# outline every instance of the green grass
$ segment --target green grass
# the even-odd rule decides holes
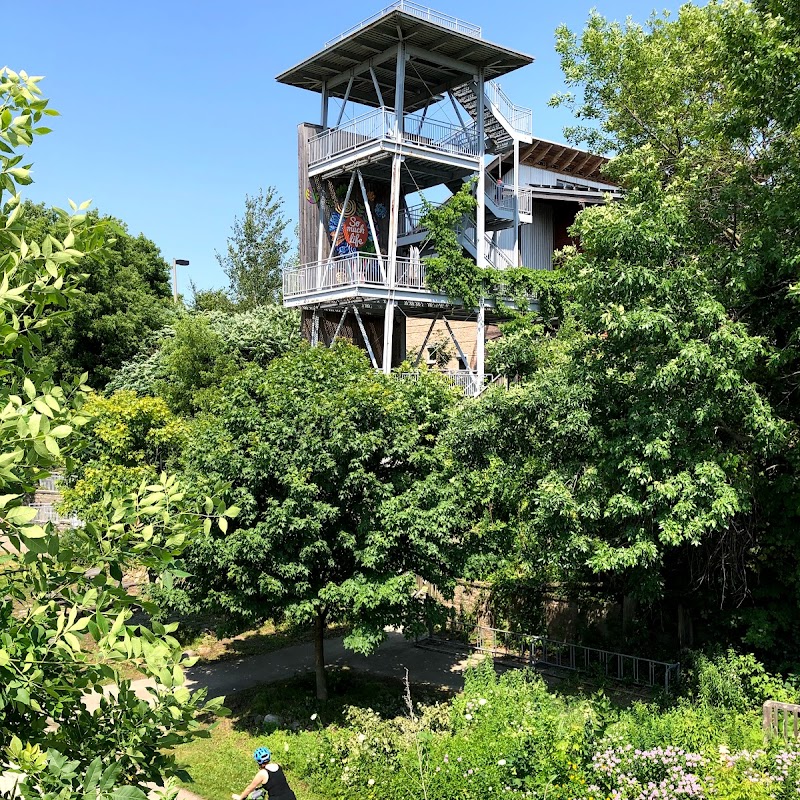
[[[345,721],[345,711],[350,705],[371,708],[385,718],[406,714],[401,681],[342,668],[328,670],[330,699],[324,703],[315,699],[315,675],[311,673],[275,683],[242,691],[228,697],[226,703],[232,716],[217,721],[210,731],[210,738],[196,740],[175,749],[178,761],[184,764],[193,780],[181,785],[208,800],[228,797],[233,792],[240,792],[255,775],[252,758],[254,748],[264,745],[274,747],[276,762],[281,763],[282,744],[295,734],[315,731],[321,726],[341,726]],[[431,703],[446,700],[452,693],[432,687],[414,685],[412,692],[415,703]],[[324,800],[303,782],[287,766],[286,775],[299,800]],[[275,714],[282,719],[277,731],[266,732],[255,720],[267,714]],[[317,714],[317,720],[311,720],[312,714]]]

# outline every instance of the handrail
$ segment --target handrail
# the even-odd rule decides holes
[[[391,108],[382,107],[367,112],[335,128],[326,129],[309,138],[309,165],[315,165],[335,157],[381,140],[396,142],[396,114]],[[401,138],[403,143],[436,151],[479,158],[477,127],[475,123],[465,128],[459,125],[427,118],[421,115],[405,115]]]
[[[501,379],[502,375],[484,374],[482,386],[475,371],[467,370],[454,370],[440,371],[436,373],[442,375],[452,386],[462,389],[465,395],[469,397],[477,397],[489,386]],[[391,373],[396,379],[414,382],[418,382],[421,373],[418,369],[413,371]]]
[[[505,185],[498,181],[496,181],[487,173],[486,178],[485,196],[495,205],[500,208],[513,211],[515,205],[514,200],[515,196],[514,187]]]
[[[485,92],[488,100],[497,109],[516,131],[531,136],[533,131],[532,120],[532,109],[518,106],[512,102],[502,89],[499,83],[489,80],[485,85]]]
[[[482,31],[481,27],[464,21],[450,15],[436,11],[408,0],[399,0],[382,9],[341,34],[325,43],[325,48],[329,48],[356,32],[366,27],[381,18],[395,11],[400,11],[434,23],[441,26],[475,38],[482,38]]]
[[[463,637],[470,648],[500,658],[506,658],[533,666],[541,666],[580,672],[590,672],[600,668],[609,678],[652,687],[662,686],[668,692],[675,688],[680,679],[681,667],[680,662],[668,662],[601,649],[527,633],[492,628],[481,624],[466,625],[451,619],[451,632]],[[440,638],[431,633],[427,638],[436,640]],[[446,629],[441,632],[446,635]]]
[[[385,269],[385,262],[375,254],[354,252],[324,260],[286,269],[283,273],[283,295],[287,298],[303,296],[320,291],[347,287],[366,286],[388,287],[389,283]],[[424,290],[426,286],[426,265],[418,259],[397,257],[393,287],[415,290]]]

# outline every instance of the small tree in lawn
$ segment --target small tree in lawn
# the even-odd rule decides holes
[[[282,279],[281,271],[291,247],[285,232],[288,223],[282,212],[283,201],[276,193],[275,187],[269,187],[254,196],[246,195],[244,217],[235,219],[225,254],[216,253],[216,258],[230,282],[229,292],[241,310],[281,301]]]
[[[318,698],[325,699],[324,634],[329,622],[346,622],[353,627],[344,644],[357,652],[370,653],[384,638],[384,625],[404,623],[416,611],[414,573],[446,586],[449,567],[458,571],[458,537],[449,525],[415,526],[403,518],[403,499],[427,473],[439,429],[453,401],[453,391],[434,375],[411,387],[373,371],[362,351],[346,343],[330,349],[303,346],[261,369],[254,365],[227,383],[223,398],[202,423],[188,454],[189,476],[200,485],[222,480],[231,484],[229,501],[241,509],[241,520],[223,536],[213,533],[192,545],[185,558],[191,577],[172,601],[215,608],[249,623],[277,617],[314,626]]]

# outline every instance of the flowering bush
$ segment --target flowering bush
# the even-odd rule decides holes
[[[640,703],[616,710],[602,695],[591,698],[567,697],[550,691],[539,676],[529,671],[510,671],[498,678],[490,661],[467,674],[465,691],[447,702],[413,708],[411,713],[399,716],[382,708],[349,707],[342,723],[287,736],[286,762],[322,795],[330,798],[379,800],[483,800],[487,797],[539,800],[782,800],[800,797],[800,746],[764,742],[756,699],[743,701],[742,694],[729,692],[729,707],[721,690],[705,691],[665,706]]]
[[[596,783],[590,787],[590,791],[604,797],[609,796],[614,800],[681,800],[685,798],[696,798],[703,800],[708,796],[702,785],[702,781],[698,774],[705,767],[706,760],[703,756],[670,746],[665,748],[659,747],[649,750],[635,749],[629,744],[620,748],[608,749],[593,756],[591,765],[596,777]]]

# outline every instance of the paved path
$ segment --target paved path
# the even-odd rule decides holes
[[[466,667],[480,657],[467,651],[459,652],[442,652],[419,648],[396,632],[389,632],[387,640],[368,658],[344,649],[342,637],[326,640],[326,662],[329,666],[338,665],[403,679],[407,667],[411,683],[424,683],[457,690],[463,687],[463,672]],[[186,670],[186,686],[191,689],[208,688],[209,697],[225,695],[261,684],[289,678],[314,670],[314,652],[312,643],[303,643],[265,654],[197,665]],[[147,679],[132,681],[132,687],[139,696],[146,700],[152,682]],[[86,702],[90,709],[97,708],[99,696],[88,696]]]

